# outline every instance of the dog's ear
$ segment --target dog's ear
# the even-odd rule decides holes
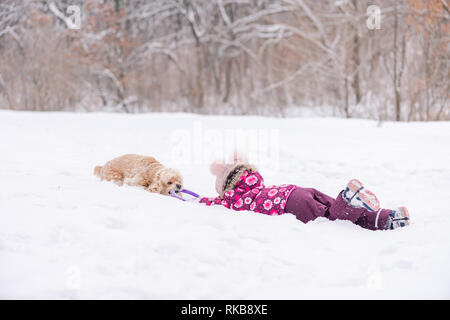
[[[157,193],[161,193],[163,188],[162,189],[161,180],[161,172],[159,171],[155,173],[151,182],[148,187],[148,190],[151,192]]]
[[[151,192],[158,193],[159,193],[163,190],[162,189],[161,185],[159,181],[154,181],[153,183],[149,185],[147,189]]]

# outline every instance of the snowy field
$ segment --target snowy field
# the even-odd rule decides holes
[[[450,211],[449,207],[450,177],[450,126],[449,122],[429,123],[380,123],[364,120],[299,118],[295,119],[278,119],[254,117],[223,117],[176,114],[151,114],[145,115],[2,112],[0,116],[0,298],[103,299],[115,298],[148,299],[265,299],[335,298],[340,299],[450,298]],[[304,225],[289,214],[276,217],[233,211],[220,207],[206,207],[146,192],[140,189],[101,182],[93,174],[93,167],[125,152],[152,155],[167,165],[178,168],[184,176],[186,187],[204,195],[215,196],[213,177],[206,163],[174,164],[172,138],[176,129],[192,130],[195,122],[205,128],[266,128],[279,130],[279,171],[262,172],[267,184],[293,183],[318,189],[335,197],[350,178],[357,177],[378,195],[384,208],[407,205],[412,217],[412,225],[408,228],[392,231],[369,231],[345,221],[330,221],[322,218]]]

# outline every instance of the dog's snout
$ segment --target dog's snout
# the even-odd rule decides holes
[[[177,189],[181,189],[182,188],[181,184],[176,184]]]

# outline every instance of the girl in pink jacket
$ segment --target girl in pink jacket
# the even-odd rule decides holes
[[[318,217],[325,217],[331,220],[349,220],[364,228],[372,230],[389,230],[409,225],[409,215],[407,210],[404,206],[394,210],[380,208],[379,201],[373,193],[365,188],[361,182],[355,179],[351,180],[335,199],[313,188],[305,188],[289,184],[278,186],[265,186],[263,178],[253,165],[237,160],[231,164],[215,162],[211,165],[211,171],[216,177],[216,190],[220,196],[213,198],[201,197],[199,202],[208,205],[222,205],[228,208],[239,211],[245,210],[270,215],[280,215],[286,213],[294,214],[297,219],[305,223],[314,220]]]

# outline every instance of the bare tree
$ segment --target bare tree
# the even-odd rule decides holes
[[[125,112],[166,111],[185,111],[207,113],[232,113],[288,115],[293,109],[316,106],[335,106],[332,113],[344,116],[400,120],[436,120],[449,118],[448,103],[449,81],[448,55],[449,12],[447,0],[381,0],[377,1],[382,13],[382,27],[378,30],[369,30],[366,25],[366,8],[373,3],[368,0],[211,0],[103,0],[32,0],[24,2],[5,0],[0,3],[0,108],[43,110],[109,110]],[[81,8],[82,28],[72,31],[66,13],[67,6],[76,4]]]

